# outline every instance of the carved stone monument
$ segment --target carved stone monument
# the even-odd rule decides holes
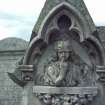
[[[98,36],[98,33],[94,24],[82,0],[47,0],[38,20],[34,28],[29,46],[25,55],[23,59],[19,63],[14,73],[8,73],[11,79],[20,86],[23,87],[23,92],[22,105],[105,105],[105,86],[104,88],[105,82],[105,57],[102,44]]]

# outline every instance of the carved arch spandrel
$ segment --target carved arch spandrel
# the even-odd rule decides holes
[[[83,17],[81,13],[72,6],[69,4],[65,2],[62,3],[51,10],[42,23],[41,27],[40,28],[37,36],[30,42],[26,55],[25,54],[24,64],[32,64],[33,61],[28,59],[34,58],[32,57],[36,55],[33,55],[36,49],[33,47],[35,47],[35,43],[37,43],[37,40],[40,40],[41,40],[41,43],[40,42],[40,41],[39,42],[38,46],[37,47],[41,44],[45,45],[46,46],[57,40],[56,38],[61,36],[60,35],[66,34],[65,33],[69,35],[69,34],[74,33],[78,35],[76,36],[80,36],[76,39],[78,40],[79,38],[79,42],[82,44],[83,43],[90,43],[91,46],[91,44],[89,40],[88,42],[88,39],[92,39],[90,40],[95,43],[94,45],[96,45],[96,52],[97,50],[99,54],[97,55],[99,56],[101,55],[100,59],[103,59],[99,61],[101,65],[105,64],[105,58],[104,54],[103,49],[100,42],[96,37],[92,36],[92,33],[90,29],[89,30],[89,26],[87,26],[85,18]],[[66,31],[62,33],[61,32],[60,25],[57,23],[60,17],[64,16],[64,15],[68,17],[69,18],[71,23],[70,24],[68,31]],[[71,35],[70,37],[72,37]]]
[[[37,60],[41,56],[45,48],[46,49],[47,43],[43,41],[43,39],[40,39],[40,38],[36,38],[36,40],[35,43],[33,43],[31,47],[29,47],[29,50],[27,50],[25,58],[24,57],[23,64],[27,64],[27,65],[33,65],[35,61],[35,59]],[[30,46],[30,45],[29,45]]]
[[[93,64],[98,66],[99,64],[100,66],[104,65],[104,54],[101,53],[102,50],[100,45],[101,44],[97,43],[91,39],[89,39],[85,40],[82,44],[84,47],[84,48],[87,52],[90,57],[91,61],[92,59]]]
[[[60,15],[64,15],[62,14],[66,15],[71,18],[71,19],[74,25],[73,18],[77,18],[75,19],[78,20],[78,21],[81,26],[83,30],[82,31],[84,32],[84,36],[81,36],[81,40],[84,40],[86,36],[87,38],[90,34],[89,26],[87,26],[86,21],[82,14],[76,9],[74,9],[76,8],[66,2],[64,2],[60,4],[56,6],[56,7],[52,9],[43,21],[39,31],[38,34],[39,36],[43,36],[43,32],[45,32],[49,23],[50,21],[51,23],[52,19],[56,17],[57,19]]]

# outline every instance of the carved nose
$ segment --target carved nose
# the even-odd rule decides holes
[[[63,51],[61,56],[64,58],[65,57],[65,53]]]
[[[65,54],[66,53],[62,52],[62,56],[65,56]]]

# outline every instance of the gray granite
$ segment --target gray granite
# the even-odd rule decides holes
[[[21,95],[22,88],[21,88],[12,81],[8,76],[7,72],[13,72],[15,70],[17,63],[23,56],[27,47],[28,44],[29,43],[21,39],[15,38],[6,38],[8,39],[1,40],[0,43],[0,105],[18,105],[22,104],[19,102],[21,102],[22,94]]]
[[[105,42],[105,26],[97,26],[97,30],[99,34],[100,39],[101,37],[102,42]]]
[[[25,41],[21,39],[15,38],[6,38],[8,39],[1,40],[0,43],[0,105],[21,105],[21,100],[22,96],[21,91],[22,93],[22,88],[17,85],[8,77],[7,72],[11,72],[11,73],[15,70],[17,62],[22,58],[28,45],[28,42]],[[98,27],[97,28],[99,35],[100,38],[104,45],[105,48],[105,26],[100,26]]]
[[[23,89],[16,84],[8,77],[7,72],[11,72],[10,73],[14,72],[15,69],[17,64],[24,55],[28,45],[28,42],[24,40],[17,38],[6,38],[8,39],[1,40],[0,43],[0,105],[21,105],[22,93]],[[75,7],[83,14],[87,21],[87,24],[93,28],[94,28],[94,24],[87,10],[83,1],[84,0],[47,0],[43,9],[35,26],[34,27],[33,31],[32,36],[31,38],[35,37],[37,34],[40,26],[45,17],[53,7],[54,7],[60,3],[66,1],[68,2]],[[101,27],[96,27],[97,30],[99,34],[99,36],[105,48],[105,29],[104,25],[103,27],[99,26]]]
[[[25,52],[26,47],[27,49],[28,42],[25,41],[21,39],[13,38],[6,38],[8,39],[1,40],[0,43],[0,105],[21,105],[22,92],[22,88],[17,85],[8,77],[7,72],[11,72],[11,73],[15,70],[17,62],[22,58]],[[99,36],[101,40],[103,43],[104,45],[105,39],[105,27],[97,27],[98,33],[99,31]],[[2,47],[5,46],[7,47]]]
[[[25,50],[26,49],[28,44],[27,41],[17,38],[6,38],[8,39],[4,39],[0,41],[0,51],[14,51],[15,50],[16,51],[21,50]]]
[[[93,26],[95,26],[91,17],[83,1],[84,0],[46,0],[45,4],[41,12],[37,22],[36,23],[33,29],[33,33],[37,33],[35,35],[37,34],[40,26],[45,17],[45,15],[46,17],[49,12],[50,10],[51,12],[51,8],[52,9],[56,6],[63,2],[67,2],[71,4],[73,7],[74,5],[74,9],[75,8],[83,15],[86,20],[88,25],[90,26],[92,30],[95,30],[95,27]]]
[[[99,34],[99,36],[103,44],[103,45],[105,49],[105,26],[98,26],[96,27]]]

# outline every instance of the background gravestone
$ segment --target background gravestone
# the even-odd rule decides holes
[[[22,89],[17,85],[13,83],[8,76],[7,72],[13,72],[16,67],[17,64],[23,56],[27,47],[28,44],[29,43],[21,39],[15,38],[6,38],[8,39],[1,40],[0,43],[0,105],[20,105],[21,103],[22,94],[21,93]]]

